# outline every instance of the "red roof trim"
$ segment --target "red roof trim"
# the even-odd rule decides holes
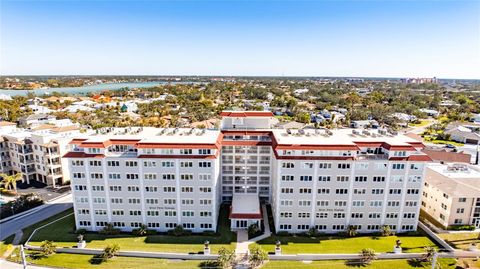
[[[262,141],[233,141],[225,140],[227,141],[222,141],[221,144],[227,146],[271,146],[272,144],[272,142]]]
[[[63,154],[63,158],[104,158],[105,156],[106,155],[100,154],[87,154],[83,152],[67,152],[64,156]]]
[[[225,130],[221,132],[225,135],[248,135],[265,136],[269,136],[273,133],[272,132],[266,131],[254,131],[256,130],[242,131]]]
[[[138,158],[151,158],[170,159],[216,159],[217,157],[217,155],[138,155]]]
[[[77,139],[73,139],[68,143],[71,144],[80,145],[82,142],[87,140],[88,139],[84,139],[76,138]]]
[[[165,148],[180,149],[184,148],[185,149],[217,149],[217,145],[215,144],[194,144],[174,143],[137,143],[135,148]]]
[[[408,161],[420,161],[431,162],[433,161],[431,157],[427,155],[412,155],[408,157]]]
[[[229,218],[232,219],[262,219],[262,214],[246,214],[234,213],[230,213]]]
[[[287,145],[283,144],[281,145],[277,145],[275,149],[280,150],[304,150],[302,149],[321,150],[359,150],[358,146],[356,145],[336,145],[332,144],[318,145],[310,145],[300,144],[296,145],[292,144],[293,145]]]
[[[221,111],[220,116],[225,117],[273,117],[274,115],[272,112],[268,111],[243,111],[241,112],[222,112]]]

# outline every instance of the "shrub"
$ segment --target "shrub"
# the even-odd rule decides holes
[[[306,236],[313,237],[317,237],[319,235],[319,231],[316,228],[312,227],[313,228],[310,228],[306,234],[308,235]]]
[[[376,255],[375,251],[373,249],[369,249],[365,248],[363,250],[362,248],[360,255],[361,253],[361,260],[363,264],[369,264],[374,260],[377,258]]]
[[[291,234],[289,232],[285,231],[280,231],[275,235],[280,236],[291,236]]]
[[[178,225],[173,229],[169,230],[167,233],[170,235],[176,236],[180,236],[185,235],[185,230],[182,225]]]
[[[248,257],[248,259],[251,265],[255,268],[259,266],[268,260],[268,253],[261,248],[257,246],[256,246],[251,249],[250,254]]]
[[[380,230],[382,236],[390,236],[394,233],[391,230],[390,226],[388,225],[383,225]]]
[[[459,231],[464,230],[469,230],[471,231],[476,229],[477,228],[473,225],[453,225],[448,227],[448,230],[455,230]]]
[[[261,230],[257,224],[251,224],[248,228],[248,234],[249,238],[255,237],[256,236],[260,234],[261,232]]]
[[[80,229],[75,230],[75,234],[80,234],[85,235],[87,231],[85,231],[87,230],[82,228]]]
[[[208,236],[215,236],[216,234],[216,232],[212,230],[206,230],[202,232],[203,235]]]
[[[140,228],[134,229],[132,231],[132,235],[139,236],[143,236],[147,234],[147,226],[144,224],[142,224]]]
[[[104,228],[99,231],[100,234],[109,235],[116,235],[120,233],[120,229],[114,228],[113,224],[109,223],[107,223],[107,224]]]
[[[52,241],[46,240],[42,242],[41,247],[41,253],[45,256],[49,256],[55,253],[56,251],[56,246]]]
[[[109,245],[104,249],[102,254],[101,256],[104,261],[105,261],[114,257],[119,252],[120,248],[118,244],[112,244],[114,245]]]

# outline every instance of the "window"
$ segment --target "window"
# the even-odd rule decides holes
[[[116,167],[120,166],[120,162],[118,161],[107,161],[107,166],[112,167]]]
[[[211,193],[212,192],[212,188],[210,187],[199,187],[199,192],[207,193]]]
[[[388,207],[396,207],[400,206],[400,201],[388,201],[387,204]]]
[[[352,213],[351,216],[351,218],[363,218],[363,213]]]
[[[307,194],[311,193],[311,189],[309,188],[300,188],[299,191],[300,194]]]
[[[321,212],[323,213],[317,212],[316,214],[316,218],[328,218],[328,213],[325,213]]]
[[[126,161],[125,163],[127,167],[136,167],[138,166],[138,162],[136,161]]]
[[[138,198],[129,198],[128,201],[129,204],[140,204],[140,199]]]
[[[122,189],[122,188],[123,187],[119,186],[111,185],[113,186],[109,186],[110,191],[114,192],[119,191],[123,190]]]
[[[410,169],[415,170],[419,170],[423,169],[423,164],[411,164],[410,167]]]
[[[348,194],[348,189],[336,189],[336,194]]]
[[[386,218],[393,219],[399,218],[398,217],[398,213],[386,213]]]
[[[292,225],[286,224],[280,224],[279,227],[280,230],[288,230],[292,229]]]
[[[212,224],[208,223],[201,223],[200,226],[200,228],[205,229],[212,229],[213,225],[212,227]]]
[[[373,178],[373,182],[385,182],[385,176],[374,176]]]
[[[164,192],[175,192],[175,187],[165,187],[163,188]]]
[[[392,176],[391,177],[391,182],[399,183],[403,182],[403,176],[399,175],[394,175]]]
[[[293,188],[281,188],[281,193],[288,194],[294,193],[293,192]]]
[[[72,163],[72,166],[83,166],[84,164],[85,163],[81,160],[74,160],[70,163]]]
[[[199,180],[205,181],[207,180],[211,180],[211,175],[209,174],[199,174],[198,177],[199,175]]]
[[[93,203],[104,204],[105,202],[105,198],[101,197],[94,197],[93,199]]]
[[[464,212],[464,208],[457,208],[456,213],[459,214],[463,214]]]
[[[83,191],[87,190],[87,186],[85,185],[75,185],[74,188],[76,191]]]
[[[292,175],[282,175],[281,180],[284,181],[294,181],[294,176]]]
[[[333,213],[333,218],[345,218],[345,213]]]
[[[300,176],[300,181],[312,181],[312,178],[314,177],[310,176],[302,175],[304,176]]]
[[[329,205],[329,201],[323,200],[317,200],[317,206],[320,206],[325,207]]]
[[[212,154],[211,149],[199,149],[198,152],[198,154],[203,155],[210,155]]]
[[[349,176],[337,176],[337,182],[348,182],[349,180]]]
[[[81,179],[85,178],[85,174],[83,173],[73,173],[73,178],[76,179]]]
[[[121,175],[118,173],[109,173],[108,176],[108,178],[112,180],[116,180],[121,179]]]
[[[122,216],[124,215],[124,211],[122,210],[113,210],[112,213],[112,215],[117,216]]]
[[[162,179],[165,180],[175,180],[175,174],[162,174]]]
[[[193,180],[193,174],[181,174],[180,177],[181,180]]]
[[[406,218],[415,218],[415,213],[404,213],[403,217]]]
[[[345,225],[333,225],[332,228],[334,230],[345,230]]]
[[[90,166],[101,166],[102,164],[102,162],[98,160],[94,160],[89,162]]]
[[[301,225],[297,225],[297,229],[300,230],[306,230],[310,229],[310,225],[300,224]]]
[[[182,216],[185,217],[194,217],[194,211],[182,211]]]
[[[313,169],[313,163],[311,162],[306,162],[302,163],[302,169]]]
[[[77,214],[83,214],[81,215],[90,214],[90,211],[87,209],[80,209],[76,211],[79,213]]]
[[[309,200],[299,200],[298,202],[299,206],[311,206],[311,201]]]
[[[459,197],[458,202],[466,202],[466,198],[460,198]]]
[[[180,162],[180,167],[186,168],[190,168],[193,167],[193,162],[187,161],[184,161]]]
[[[111,198],[111,203],[114,204],[121,204],[123,203],[123,199],[121,198]]]
[[[200,205],[210,205],[212,204],[212,200],[210,199],[200,199],[199,202]]]
[[[152,173],[146,173],[148,174],[144,174],[144,179],[147,180],[153,180],[157,179],[157,175]]]
[[[297,214],[298,218],[310,218],[310,213],[308,212],[300,212]]]
[[[407,189],[407,194],[418,194],[419,193],[419,189]]]
[[[400,163],[396,163],[392,165],[392,169],[397,170],[405,169],[405,164]]]
[[[156,167],[156,162],[154,161],[144,161],[144,167]]]
[[[210,211],[200,211],[199,213],[200,217],[210,217],[212,216],[212,212]]]
[[[180,149],[180,154],[184,155],[188,155],[193,154],[193,150],[191,149]]]
[[[175,162],[171,161],[162,161],[161,164],[162,167],[165,168],[173,167],[175,166]]]
[[[181,187],[181,192],[186,193],[192,193],[193,191],[193,187]]]
[[[358,195],[362,195],[366,194],[366,189],[355,188],[353,191],[353,193]]]
[[[347,205],[347,201],[335,201],[334,204],[336,207],[345,207]]]
[[[368,217],[371,219],[377,219],[381,218],[381,213],[370,213]]]
[[[406,201],[405,204],[406,207],[416,207],[418,205],[417,201]]]
[[[322,189],[318,189],[317,192],[319,194],[328,194],[330,193],[330,189],[326,188],[320,188]]]
[[[319,163],[319,169],[331,169],[332,165],[331,163]]]
[[[365,201],[353,201],[352,204],[353,207],[363,207],[365,205]]]
[[[381,207],[383,202],[381,201],[370,201],[370,206],[373,207]]]
[[[340,163],[337,165],[338,169],[350,169],[350,164],[348,163]]]
[[[291,218],[293,217],[293,213],[291,212],[280,212],[280,217],[283,218]]]
[[[293,200],[280,200],[280,205],[283,206],[293,206]]]
[[[107,215],[107,211],[105,210],[95,210],[94,213],[96,215]]]
[[[294,168],[294,163],[285,162],[283,163],[282,164],[282,168]]]
[[[91,179],[101,179],[103,178],[103,174],[99,173],[91,173],[90,176]]]
[[[397,194],[395,195],[401,194],[401,189],[390,189],[389,192],[391,194]]]
[[[146,186],[145,189],[146,192],[157,192],[158,190],[159,189],[155,186]]]
[[[132,192],[139,192],[139,187],[137,186],[127,186],[127,191]]]
[[[367,182],[367,176],[356,176],[355,178],[355,182]]]
[[[318,180],[322,182],[329,182],[331,179],[331,177],[329,176],[319,176]]]
[[[462,224],[463,223],[462,219],[455,219],[454,222],[454,224]]]
[[[129,213],[130,216],[141,216],[141,211],[137,210],[130,210]]]
[[[126,179],[129,179],[134,180],[139,179],[139,175],[137,174],[130,173],[126,174]]]
[[[169,199],[164,199],[164,204],[167,205],[174,205],[176,204],[176,200],[175,199],[171,199],[171,198]]]
[[[192,205],[194,204],[194,200],[192,199],[182,199],[181,204],[184,205]]]

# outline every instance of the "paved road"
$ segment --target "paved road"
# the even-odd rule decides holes
[[[4,223],[0,224],[0,241],[15,233],[19,230],[23,229],[36,223],[52,216],[70,208],[73,206],[72,201],[72,195],[70,194],[65,196],[54,201],[50,202],[45,205],[40,209],[30,214],[27,214],[11,220]]]

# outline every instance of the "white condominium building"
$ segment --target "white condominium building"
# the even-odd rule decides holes
[[[17,128],[15,123],[4,122],[0,122],[0,172],[6,174],[23,173],[23,178],[22,182],[29,184],[34,180],[38,181],[50,186],[57,187],[69,181],[68,160],[61,158],[68,151],[68,145],[72,137],[80,135],[79,128],[73,125],[69,126],[58,127],[54,125],[40,125],[30,129]]]
[[[404,135],[392,134],[384,130],[320,129],[285,130],[272,128],[277,121],[271,112],[241,112],[227,111],[220,114],[223,118],[220,130],[140,128],[110,128],[97,135],[72,139],[70,152],[63,156],[69,160],[77,227],[97,231],[109,223],[127,232],[143,224],[159,231],[166,231],[180,225],[195,232],[216,229],[219,205],[223,202],[231,203],[230,217],[232,229],[242,229],[262,219],[260,203],[271,203],[276,231],[304,232],[311,228],[330,233],[343,231],[350,225],[355,225],[360,232],[377,232],[383,224],[398,232],[416,230],[426,162],[431,162],[430,158],[421,151],[423,144]]]
[[[478,165],[458,164],[429,164],[427,168],[422,199],[422,209],[444,227],[460,225],[473,225],[480,229],[480,188],[478,184],[480,181],[480,168]]]

